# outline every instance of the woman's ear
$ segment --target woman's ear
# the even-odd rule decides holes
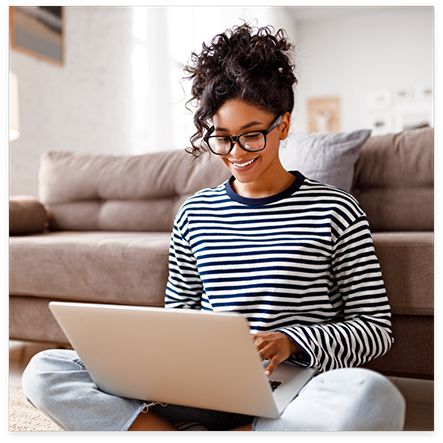
[[[280,136],[280,140],[283,140],[287,138],[289,132],[290,126],[291,115],[288,111],[287,113],[283,114],[281,123],[279,124]]]

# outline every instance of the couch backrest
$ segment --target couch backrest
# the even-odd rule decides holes
[[[229,172],[219,159],[206,154],[195,160],[193,156],[181,150],[176,150],[133,156],[102,155],[59,151],[54,151],[43,154],[40,159],[39,184],[39,197],[49,212],[49,229],[60,230],[154,231],[170,231],[177,211],[185,199],[200,189],[219,185],[230,176]]]
[[[434,227],[434,131],[431,127],[380,136],[371,136],[363,146],[356,163],[351,193],[357,198],[367,215],[372,231],[432,231]]]
[[[39,197],[49,212],[49,228],[56,230],[159,231],[170,231],[176,213],[183,202],[198,190],[219,185],[229,177],[230,173],[218,158],[206,154],[195,160],[182,149],[134,156],[116,156],[54,151],[42,155],[39,176]],[[434,227],[434,131],[430,127],[401,133],[370,137],[363,146],[356,164],[351,192],[358,200],[367,214],[372,231],[432,231]]]

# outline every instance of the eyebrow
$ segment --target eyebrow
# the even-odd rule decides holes
[[[240,130],[245,130],[251,127],[259,125],[263,125],[263,123],[261,122],[256,121],[252,121],[241,127]],[[216,132],[217,131],[224,132],[231,132],[227,129],[222,127],[215,127]]]

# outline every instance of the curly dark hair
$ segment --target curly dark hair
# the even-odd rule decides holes
[[[285,31],[280,29],[273,35],[273,27],[254,28],[245,23],[215,36],[208,45],[203,42],[201,54],[192,53],[190,62],[184,69],[189,76],[184,78],[192,81],[191,98],[188,102],[195,102],[198,107],[194,115],[194,121],[197,131],[190,139],[192,147],[186,150],[197,157],[208,148],[201,142],[211,125],[211,119],[223,104],[232,99],[239,99],[246,103],[277,116],[293,110],[294,104],[294,85],[298,82],[294,72],[295,65],[292,60],[294,46],[288,41]]]

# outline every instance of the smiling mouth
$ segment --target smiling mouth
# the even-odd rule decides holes
[[[243,168],[250,165],[251,164],[256,161],[258,157],[255,158],[247,162],[243,163],[236,163],[231,161],[231,164],[238,168]]]

